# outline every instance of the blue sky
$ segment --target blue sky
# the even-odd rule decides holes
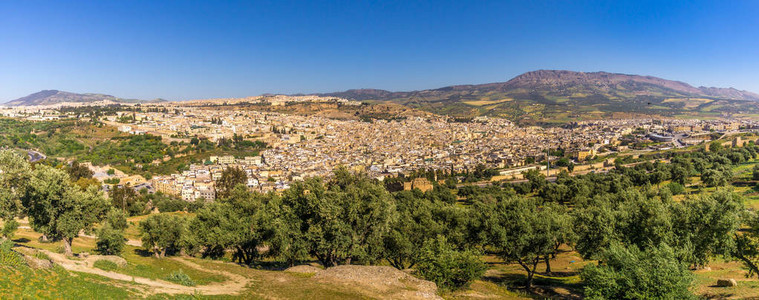
[[[705,86],[734,87],[759,93],[759,1],[443,1],[27,1],[0,1],[0,103],[44,89],[105,93],[127,98],[180,100],[219,97],[239,97],[270,93],[330,92],[354,88],[377,88],[391,90],[415,90],[457,84],[505,81],[524,72],[540,69],[563,69],[581,71],[604,71],[657,76]]]

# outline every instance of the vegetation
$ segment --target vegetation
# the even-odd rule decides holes
[[[111,271],[119,269],[119,266],[115,263],[111,261],[107,260],[104,260],[100,259],[102,260],[98,260],[92,265],[96,268],[98,268],[107,271]]]
[[[35,230],[44,234],[48,238],[64,240],[65,254],[69,256],[73,255],[71,247],[72,240],[78,236],[80,231],[92,229],[93,225],[103,219],[108,207],[107,201],[95,186],[82,191],[79,186],[73,184],[66,172],[43,165],[37,167],[31,174],[26,194],[23,198],[24,205],[27,209],[26,213],[29,217],[30,224]]]
[[[168,281],[174,282],[182,285],[189,286],[194,286],[196,285],[194,281],[186,274],[180,270],[173,272],[165,278]]]
[[[583,270],[582,277],[585,284],[585,295],[591,299],[695,299],[694,295],[688,290],[693,277],[683,263],[678,262],[672,249],[664,245],[641,250],[634,246],[626,248],[618,244],[614,244],[601,256],[605,264],[597,266],[591,264]]]
[[[473,280],[480,278],[488,267],[480,260],[478,253],[472,250],[464,251],[458,251],[449,244],[443,236],[439,236],[435,239],[431,239],[427,241],[421,251],[420,257],[417,269],[420,276],[428,280],[435,282],[440,288],[447,289],[460,289],[469,286]]]
[[[724,259],[745,265],[751,277],[759,273],[759,218],[743,195],[755,198],[752,180],[758,147],[750,143],[743,148],[695,149],[689,152],[662,152],[651,161],[640,161],[625,168],[621,162],[607,172],[571,176],[564,171],[552,183],[537,171],[524,174],[527,182],[485,186],[460,185],[450,177],[444,185],[432,180],[434,188],[423,193],[419,190],[390,192],[383,183],[340,168],[330,178],[311,178],[297,182],[281,194],[251,192],[233,171],[228,173],[229,187],[218,201],[196,206],[164,195],[135,191],[130,187],[113,187],[108,201],[94,186],[84,189],[75,182],[88,179],[86,172],[76,171],[75,164],[57,167],[39,163],[32,165],[11,151],[0,151],[0,188],[7,192],[0,199],[4,227],[10,228],[6,236],[12,238],[16,217],[28,215],[30,227],[48,239],[62,244],[66,253],[95,250],[100,253],[122,255],[130,264],[113,272],[169,280],[188,286],[225,280],[200,271],[185,269],[179,261],[163,258],[181,253],[210,259],[229,260],[257,268],[279,267],[317,261],[325,267],[352,264],[369,265],[388,264],[399,269],[413,268],[417,276],[436,282],[447,294],[469,288],[482,288],[479,279],[486,269],[518,268],[523,275],[512,279],[530,293],[541,291],[533,287],[575,280],[569,290],[591,298],[694,298],[693,284],[701,279],[690,271]],[[585,260],[575,273],[557,272],[551,269],[568,251]],[[13,242],[5,241],[2,259],[15,268],[25,268],[12,262],[21,256],[12,249]],[[42,243],[26,236],[24,242],[50,251],[61,244]],[[125,244],[125,236],[142,239],[142,250]],[[98,237],[82,243],[79,232],[95,230]],[[162,213],[144,216],[155,205]],[[723,179],[707,179],[714,175]]]

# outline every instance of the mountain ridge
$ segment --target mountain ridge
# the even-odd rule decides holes
[[[617,84],[629,81],[659,85],[681,92],[703,97],[719,97],[732,100],[750,100],[759,101],[759,94],[733,88],[707,87],[701,86],[695,87],[685,82],[665,79],[654,76],[604,72],[581,72],[562,70],[537,70],[520,74],[508,81],[479,84],[471,84],[451,85],[438,88],[409,91],[392,91],[380,89],[366,88],[327,93],[318,93],[313,95],[332,96],[361,101],[370,100],[387,100],[406,96],[410,94],[437,91],[459,91],[468,89],[504,91],[515,88],[521,88],[537,85],[559,87],[563,84],[593,84],[605,86],[612,84]]]
[[[145,103],[167,101],[162,99],[149,100],[129,99],[125,99],[106,94],[92,93],[75,93],[57,90],[42,90],[42,91],[30,94],[30,95],[6,102],[4,105],[9,106],[26,106],[49,105],[64,103],[90,103],[100,101],[111,101],[119,103]]]

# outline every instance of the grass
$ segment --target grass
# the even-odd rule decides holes
[[[121,256],[127,260],[127,266],[123,268],[113,269],[112,271],[128,275],[148,278],[153,279],[162,279],[168,276],[174,271],[183,270],[198,284],[202,285],[213,282],[221,282],[227,279],[222,276],[193,269],[189,269],[182,263],[170,258],[156,259],[142,248],[126,245]],[[40,234],[27,229],[21,229],[16,232],[15,241],[17,244],[29,247],[57,252],[58,248],[62,246],[62,242],[44,243],[38,241]],[[95,247],[95,239],[86,237],[80,237],[73,240],[72,248],[75,253],[88,252],[92,252]],[[128,226],[133,229],[133,225]]]
[[[108,279],[99,276],[82,273],[70,273],[61,267],[57,266],[52,269],[46,270],[37,270],[26,267],[14,268],[0,267],[0,299],[132,299],[138,296],[137,288],[129,284]]]
[[[168,277],[173,273],[182,269],[197,285],[202,285],[214,282],[222,282],[228,279],[220,275],[213,274],[190,268],[188,268],[180,262],[169,257],[158,259],[152,256],[152,253],[146,253],[143,249],[131,246],[126,246],[122,255],[128,262],[126,267],[117,270],[117,272],[133,276],[144,277],[152,279],[164,279]]]
[[[111,271],[116,270],[120,267],[117,264],[111,261],[105,260],[98,260],[92,265],[96,268],[98,268],[107,271]]]
[[[164,278],[165,280],[179,284],[187,286],[195,286],[196,284],[191,278],[180,269],[180,270],[175,271],[170,274]]]

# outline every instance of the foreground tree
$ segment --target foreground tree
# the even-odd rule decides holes
[[[589,264],[582,270],[581,277],[585,285],[585,296],[590,299],[695,299],[689,288],[692,277],[686,266],[678,261],[673,250],[665,244],[644,250],[640,250],[637,246],[624,247],[620,244],[616,243],[603,253],[603,263],[599,265]]]
[[[536,203],[532,199],[512,198],[498,203],[491,207],[490,213],[484,221],[488,236],[487,244],[497,251],[497,255],[505,261],[518,263],[527,273],[526,288],[531,288],[538,264],[547,257],[555,253],[556,232],[552,232],[551,217],[541,212]]]
[[[204,249],[203,255],[214,258],[222,257],[225,250],[231,249],[235,251],[234,258],[241,263],[249,265],[256,258],[261,256],[258,249],[272,239],[274,234],[271,224],[272,219],[264,208],[268,199],[267,195],[249,192],[244,186],[237,186],[230,197],[208,205],[199,210],[196,217],[189,224],[190,231],[198,245]]]
[[[472,281],[481,277],[484,273],[487,267],[480,259],[480,254],[473,251],[460,251],[455,249],[448,243],[444,236],[441,235],[436,238],[428,240],[421,249],[417,268],[417,272],[421,277],[434,282],[442,289],[453,290],[467,287]]]
[[[153,252],[156,258],[162,258],[166,256],[167,251],[175,251],[179,250],[182,239],[186,231],[186,223],[184,218],[176,215],[160,214],[155,214],[149,216],[138,224],[142,235],[142,241],[143,247]]]
[[[292,246],[305,247],[311,255],[317,258],[324,266],[329,267],[341,264],[349,264],[355,259],[367,262],[377,261],[381,256],[383,240],[390,228],[390,223],[394,209],[391,197],[384,187],[373,182],[367,176],[352,174],[344,169],[339,169],[332,180],[326,184],[319,178],[311,178],[301,182],[297,182],[283,194],[282,204],[286,209],[283,219],[288,220],[293,225],[286,227],[292,230],[291,234],[302,240],[291,240]]]
[[[722,189],[710,195],[703,195],[698,198],[685,200],[672,211],[673,219],[673,233],[677,237],[673,239],[673,245],[680,250],[680,259],[694,267],[701,267],[707,264],[713,256],[720,254],[729,255],[731,249],[735,248],[735,241],[733,237],[741,225],[742,217],[745,210],[740,196],[728,190]]]
[[[98,229],[97,234],[98,238],[96,242],[96,247],[95,251],[104,255],[120,255],[125,245],[125,240],[123,231],[127,226],[126,218],[122,211],[114,208],[111,208],[106,217],[100,229]]]
[[[420,249],[428,239],[432,238],[444,232],[443,225],[435,219],[434,213],[437,209],[435,204],[426,198],[419,190],[413,191],[402,191],[394,194],[397,216],[392,220],[390,232],[385,236],[384,243],[384,251],[383,255],[390,265],[401,270],[414,267],[420,258]]]
[[[96,187],[91,187],[86,190],[82,190],[71,182],[69,176],[64,171],[47,166],[41,165],[31,173],[30,183],[23,201],[28,213],[30,224],[34,230],[43,234],[55,240],[63,240],[64,244],[65,254],[69,256],[73,255],[71,247],[72,241],[83,230],[90,230],[94,224],[103,219],[109,207],[109,203]]]
[[[545,218],[548,223],[549,228],[548,229],[550,241],[553,245],[553,250],[544,256],[545,268],[546,275],[552,273],[550,261],[555,258],[559,251],[559,248],[563,245],[572,245],[576,239],[576,238],[573,228],[573,221],[565,206],[564,206],[551,203],[544,206],[541,212],[542,217]]]
[[[18,224],[15,218],[22,212],[23,208],[21,198],[24,194],[28,186],[31,168],[25,158],[9,150],[0,151],[0,219],[2,219],[4,224],[2,230],[2,239],[10,239],[17,228]]]

